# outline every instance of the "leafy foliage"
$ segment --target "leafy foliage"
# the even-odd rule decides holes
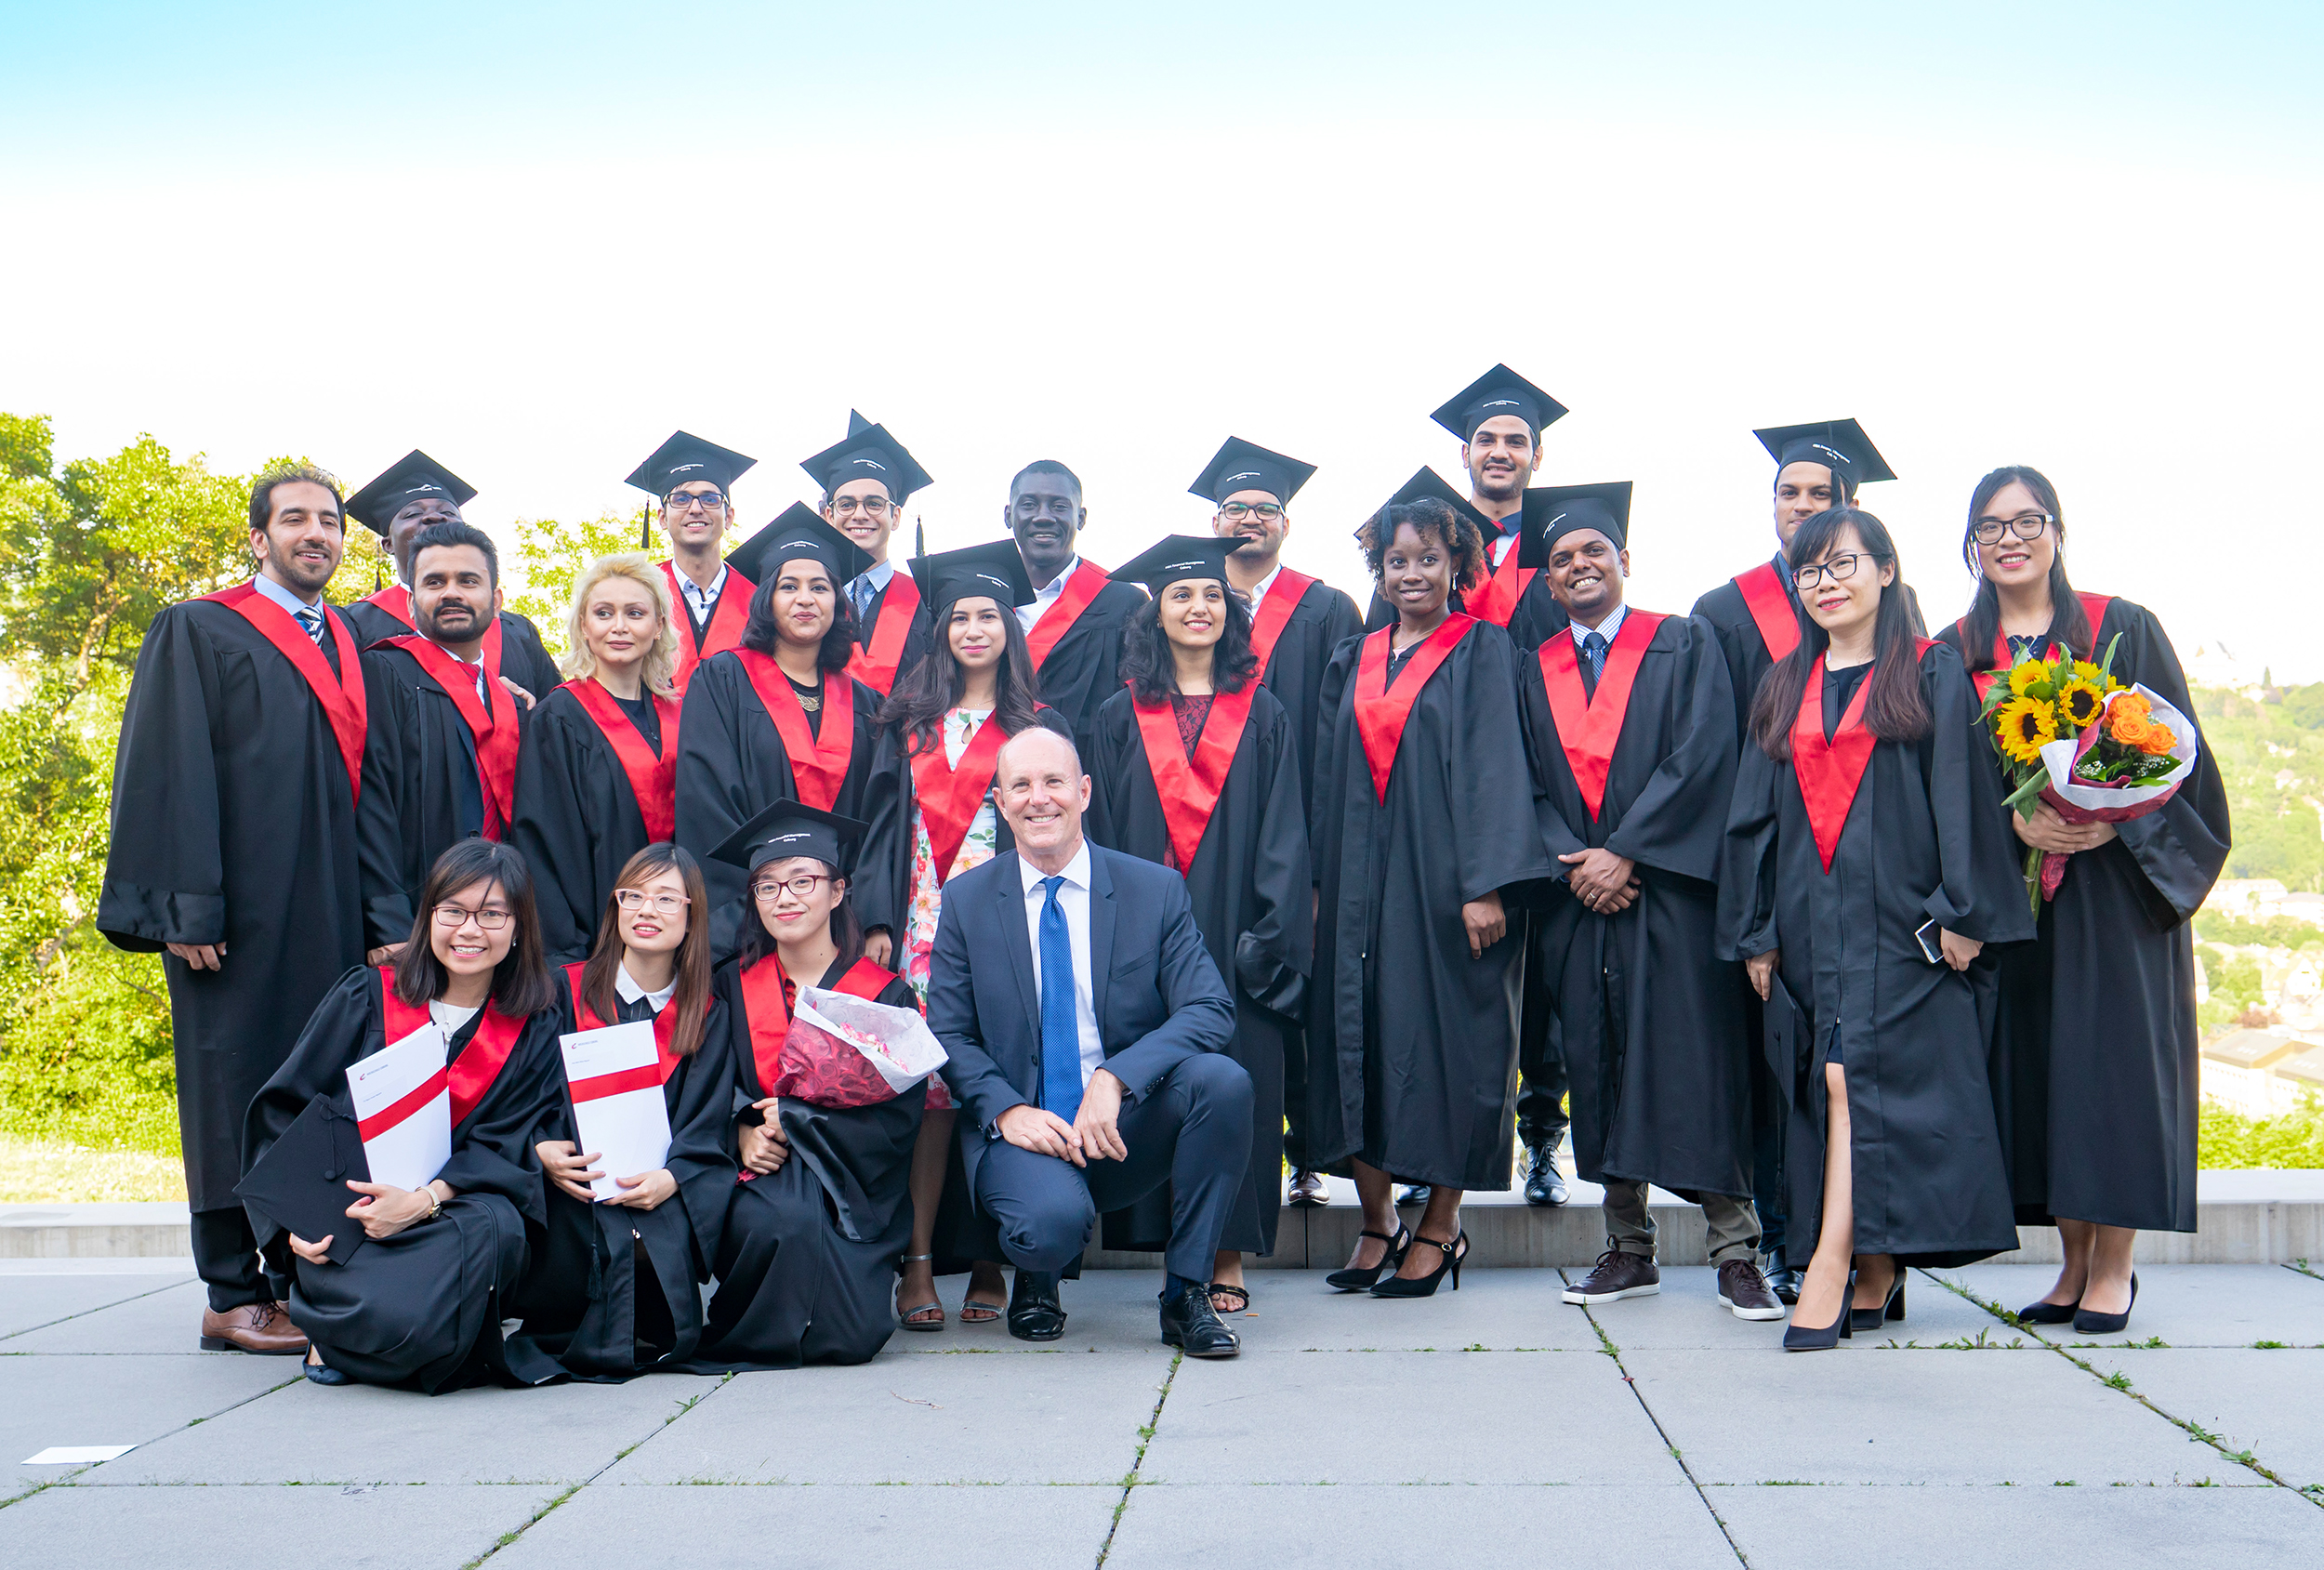
[[[2199,1165],[2205,1168],[2324,1168],[2324,1102],[2310,1091],[2293,1111],[2273,1117],[2252,1118],[2209,1102],[2201,1108],[2199,1139]]]
[[[508,596],[506,608],[530,618],[537,627],[551,656],[563,654],[567,613],[574,584],[588,562],[601,556],[639,550],[640,533],[637,519],[610,511],[595,519],[568,523],[553,520],[519,519],[515,524],[517,543],[510,576],[525,585],[524,592]]]

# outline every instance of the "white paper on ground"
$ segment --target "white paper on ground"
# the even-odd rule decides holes
[[[432,1180],[449,1160],[451,1149],[448,1084],[436,1096],[390,1128],[363,1141],[372,1182],[416,1191]],[[362,1122],[389,1108],[444,1071],[448,1055],[448,1038],[432,1022],[346,1070],[355,1115]]]
[[[24,1459],[20,1465],[48,1465],[79,1464],[107,1461],[125,1454],[136,1447],[135,1444],[124,1445],[66,1446],[50,1446]]]
[[[575,1128],[582,1154],[600,1153],[594,1168],[606,1175],[591,1182],[592,1191],[601,1200],[623,1194],[617,1178],[632,1178],[665,1167],[671,1138],[663,1087],[658,1083],[574,1103]],[[568,1084],[655,1064],[658,1057],[652,1022],[641,1021],[560,1036]]]
[[[842,993],[812,987],[800,987],[794,1014],[852,1046],[881,1075],[893,1091],[900,1094],[924,1079],[949,1061],[947,1053],[915,1009],[882,1005]]]

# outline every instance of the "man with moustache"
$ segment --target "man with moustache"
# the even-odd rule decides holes
[[[500,604],[496,552],[489,536],[465,523],[443,521],[423,530],[412,540],[411,569],[416,632],[386,640],[362,655],[370,711],[370,738],[363,762],[357,838],[367,964],[390,963],[412,932],[417,895],[437,857],[453,843],[473,836],[500,840],[511,817],[522,708],[482,667],[482,644]]]
[[[1099,708],[1122,684],[1117,670],[1126,620],[1147,598],[1136,586],[1112,581],[1103,571],[1078,555],[1076,540],[1088,519],[1079,479],[1060,461],[1040,459],[1022,469],[1012,480],[1004,519],[1037,592],[1035,600],[1015,611],[1025,632],[1042,701],[1066,718],[1078,749],[1090,750]]]
[[[929,651],[931,636],[929,616],[911,572],[898,572],[889,554],[907,498],[932,482],[895,438],[851,409],[848,438],[802,462],[801,466],[823,489],[822,517],[872,558],[873,565],[849,581],[843,588],[855,613],[860,641],[849,664],[850,673],[886,697],[903,675]]]
[[[247,1215],[236,1195],[245,1107],[286,1059],[311,1009],[363,953],[356,847],[356,789],[366,754],[366,696],[356,634],[322,595],[343,558],[343,513],[336,481],[301,466],[262,475],[250,495],[248,543],[258,571],[249,583],[164,609],[145,634],[116,745],[111,841],[95,925],[115,946],[137,953],[165,951],[193,1259],[208,1293],[198,1342],[205,1350],[298,1354],[308,1344],[278,1305],[287,1283],[266,1277]]]

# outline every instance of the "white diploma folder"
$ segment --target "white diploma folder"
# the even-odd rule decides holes
[[[372,1182],[416,1192],[442,1171],[452,1152],[448,1074],[448,1038],[432,1022],[377,1052],[355,1062],[346,1072]]]
[[[573,1099],[579,1154],[600,1153],[594,1168],[606,1175],[592,1181],[592,1191],[601,1202],[626,1194],[615,1180],[635,1177],[665,1167],[671,1139],[653,1022],[641,1021],[563,1035],[560,1038],[568,1085]]]

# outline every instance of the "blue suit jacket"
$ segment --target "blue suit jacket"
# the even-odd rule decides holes
[[[1189,1054],[1223,1050],[1235,1032],[1234,1000],[1202,942],[1182,876],[1167,868],[1091,844],[1089,937],[1094,1013],[1108,1072],[1123,1081],[1129,1102],[1147,1093]],[[1028,930],[1020,856],[1012,850],[946,883],[931,958],[928,1022],[950,1057],[942,1075],[965,1112],[960,1132],[971,1181],[983,1146],[997,1135],[997,1117],[1014,1105],[1037,1103],[1043,1080],[1038,989]]]

